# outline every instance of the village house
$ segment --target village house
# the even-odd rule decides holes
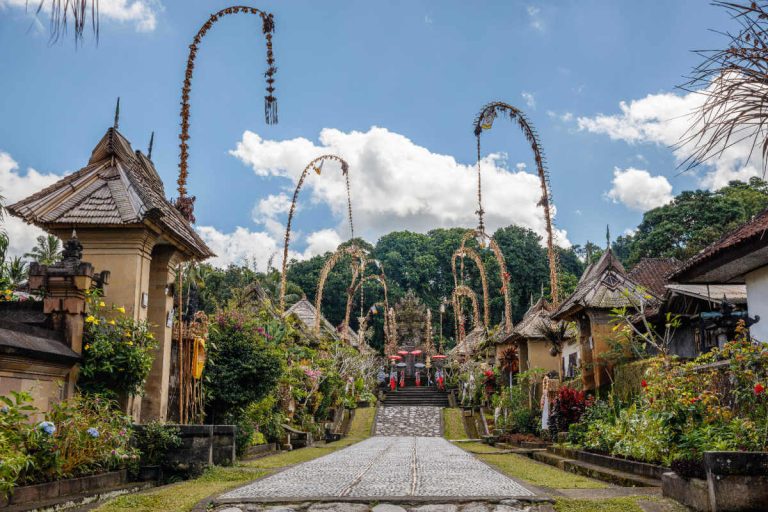
[[[551,315],[551,320],[575,322],[579,332],[579,361],[584,389],[597,389],[610,384],[612,368],[611,354],[615,352],[615,319],[612,312],[617,308],[627,307],[631,311],[642,306],[650,308],[658,302],[666,284],[666,277],[677,264],[675,260],[657,258],[641,260],[629,274],[609,247],[602,255],[598,261],[589,265],[581,277],[575,291]],[[573,375],[570,363],[566,367],[565,375]],[[568,350],[569,362],[574,351]]]
[[[193,260],[202,261],[214,255],[187,221],[166,198],[163,184],[150,158],[139,151],[134,151],[126,138],[118,130],[116,125],[109,129],[93,150],[87,165],[41,191],[8,207],[10,213],[66,240],[75,229],[82,248],[82,258],[96,267],[110,270],[110,285],[104,297],[105,301],[121,306],[137,320],[147,320],[158,343],[153,367],[146,383],[146,395],[128,401],[123,405],[136,421],[167,418],[171,377],[172,331],[174,316],[173,284],[177,267],[182,262]]]
[[[516,347],[519,360],[519,371],[524,371],[534,368],[542,368],[548,373],[554,372],[560,375],[564,375],[564,361],[560,356],[560,352],[565,345],[576,338],[576,331],[572,328],[567,328],[566,338],[562,340],[561,344],[555,347],[548,341],[547,334],[558,328],[558,323],[551,320],[550,315],[553,306],[542,297],[530,307],[521,320],[513,329],[496,347],[496,361],[500,360],[503,353],[511,347]]]
[[[749,313],[753,318],[749,321],[757,321],[750,328],[750,335],[757,340],[768,342],[768,322],[758,320],[768,318],[768,238],[765,234],[768,229],[768,210],[765,210],[749,221],[721,238],[685,262],[671,277],[676,283],[709,285],[710,291],[707,296],[716,300],[720,298],[711,293],[712,285],[732,284],[744,284],[746,291],[746,301]],[[746,314],[742,314],[743,319],[747,320]]]

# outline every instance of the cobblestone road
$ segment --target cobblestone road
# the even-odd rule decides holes
[[[497,472],[468,453],[440,437],[392,437],[376,436],[329,455],[304,463],[222,495],[223,499],[273,498],[277,500],[346,497],[352,498],[419,497],[522,497],[530,497],[534,494],[515,481]]]
[[[411,436],[438,437],[442,435],[441,426],[442,420],[440,407],[422,406],[412,407],[383,407],[378,410],[376,424],[375,434],[381,436]]]

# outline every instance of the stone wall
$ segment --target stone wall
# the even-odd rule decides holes
[[[195,471],[210,465],[230,466],[236,461],[236,426],[232,425],[168,425],[180,428],[180,435],[183,444],[178,448],[169,450],[167,454],[167,461],[172,467],[185,471],[189,470]],[[135,425],[136,430],[142,429],[143,425]]]

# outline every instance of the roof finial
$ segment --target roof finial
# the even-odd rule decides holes
[[[117,130],[119,126],[120,103],[120,97],[118,97],[117,100],[116,104],[114,122],[113,127],[116,131]]]
[[[153,147],[154,139],[154,131],[152,131],[149,143],[148,150],[147,158],[151,161]]]
[[[608,223],[606,226],[606,250],[610,250],[611,245],[610,228]]]

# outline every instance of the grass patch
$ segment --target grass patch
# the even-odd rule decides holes
[[[355,415],[351,422],[348,436],[336,442],[287,452],[283,452],[244,463],[246,467],[265,469],[274,469],[309,461],[349,446],[369,437],[375,416],[375,408],[363,408],[355,410]]]
[[[350,431],[348,436],[335,443],[280,453],[228,468],[220,467],[211,467],[199,478],[177,484],[165,486],[145,492],[122,496],[109,501],[97,508],[95,512],[144,512],[189,511],[199,502],[205,498],[245,484],[266,474],[271,470],[308,461],[346,447],[369,437],[375,415],[375,408],[357,409],[350,425]]]
[[[444,432],[443,437],[450,440],[467,439],[467,437],[462,418],[462,410],[455,408],[443,408],[443,416]]]
[[[524,456],[513,454],[494,455],[492,451],[485,454],[476,455],[477,457],[507,475],[530,483],[534,485],[558,489],[596,489],[609,487],[605,483],[561,470],[552,466],[532,460]]]
[[[189,511],[200,501],[207,497],[244,484],[264,475],[266,471],[237,467],[231,468],[211,467],[199,478],[177,484],[165,486],[146,492],[121,496],[102,505],[95,510],[99,512],[117,512],[130,511],[134,512]]]
[[[643,508],[639,504],[639,502],[652,503],[658,503],[663,505],[657,510],[664,510],[668,512],[686,512],[688,509],[680,504],[671,500],[655,496],[643,496],[638,495],[622,497],[599,499],[600,500],[557,498],[554,507],[557,512],[592,512],[598,510],[601,512],[643,512]]]
[[[488,454],[499,453],[503,451],[502,449],[479,442],[470,442],[466,443],[462,443],[458,444],[461,448],[474,454]]]

